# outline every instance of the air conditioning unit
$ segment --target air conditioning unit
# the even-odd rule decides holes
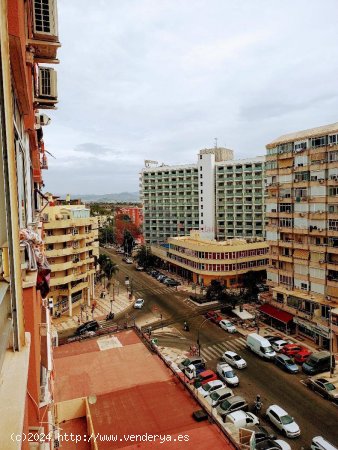
[[[331,301],[331,296],[326,296],[326,299],[329,301]]]
[[[294,181],[296,184],[299,180],[298,179],[294,179]]]
[[[33,34],[45,40],[58,37],[57,9],[57,0],[33,0],[33,16],[34,20],[33,27]]]
[[[39,67],[38,84],[38,95],[39,99],[57,99],[57,72],[52,68],[43,67]]]

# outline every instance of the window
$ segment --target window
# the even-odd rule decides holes
[[[326,136],[323,136],[321,137],[312,138],[311,141],[311,145],[312,147],[316,147],[325,146],[326,144]]]

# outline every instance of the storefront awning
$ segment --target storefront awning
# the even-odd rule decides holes
[[[254,316],[245,310],[241,311],[239,310],[241,309],[237,308],[232,310],[233,313],[243,320],[252,319],[254,319]]]
[[[308,250],[296,249],[295,249],[293,254],[294,258],[302,259],[307,260],[309,259],[310,252]]]
[[[264,304],[258,308],[263,313],[277,320],[286,324],[293,320],[293,315],[287,312],[281,310],[269,304]]]

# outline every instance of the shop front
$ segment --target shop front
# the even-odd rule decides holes
[[[322,348],[329,350],[330,346],[330,330],[328,326],[321,325],[302,319],[298,317],[294,317],[294,322],[296,325],[296,333],[304,336],[310,339],[317,345]]]
[[[270,304],[266,303],[259,307],[260,314],[260,318],[271,326],[288,334],[294,332],[294,317],[293,315]]]

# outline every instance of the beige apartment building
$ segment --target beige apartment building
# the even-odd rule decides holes
[[[266,212],[268,223],[266,230],[266,238],[270,246],[270,258],[267,277],[272,290],[272,298],[267,299],[276,310],[272,315],[278,317],[278,311],[282,310],[292,314],[295,331],[309,337],[320,346],[330,348],[330,325],[332,329],[332,338],[333,350],[337,352],[338,332],[338,147],[338,123],[333,124],[281,136],[267,145],[267,159],[266,173],[268,188]]]
[[[74,307],[83,304],[89,306],[94,294],[94,280],[95,272],[94,257],[98,255],[98,222],[96,217],[90,217],[90,210],[79,202],[62,201],[52,202],[44,209],[43,219],[44,223],[46,254],[51,267],[51,275],[49,299],[53,300],[53,314],[68,312],[69,316],[72,316]]]
[[[168,238],[168,247],[158,246],[151,246],[153,254],[159,257],[168,263],[169,271],[177,273],[187,279],[200,285],[207,286],[214,280],[220,281],[228,288],[236,288],[242,286],[242,279],[243,275],[250,271],[263,271],[267,268],[269,245],[261,238],[236,238],[220,241],[206,239],[203,234],[197,231],[191,231],[189,236],[174,237]]]

